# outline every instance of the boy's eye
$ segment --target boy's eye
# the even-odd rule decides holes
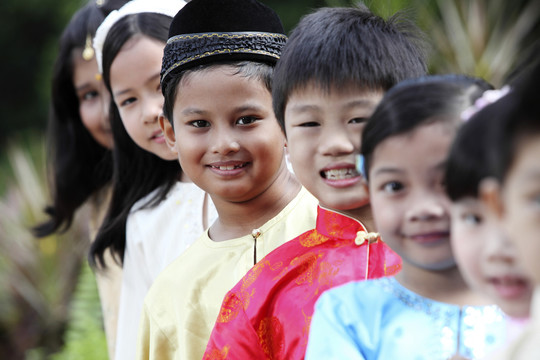
[[[311,121],[313,122],[305,122],[298,125],[300,127],[315,127],[319,126],[319,123],[315,122]]]
[[[136,98],[135,97],[131,97],[129,98],[124,100],[120,102],[120,107],[126,106],[131,104],[135,102],[136,100]]]
[[[204,120],[197,120],[189,122],[190,125],[196,128],[200,128],[209,127],[210,125],[210,123],[208,121]]]
[[[462,218],[465,223],[476,226],[482,223],[482,218],[480,215],[472,213],[467,213],[462,215]]]
[[[235,122],[239,125],[248,125],[254,123],[257,119],[256,117],[252,116],[244,116],[242,117],[241,117]]]
[[[402,183],[396,181],[392,181],[384,184],[382,188],[384,192],[391,193],[389,194],[395,193],[403,189],[404,187]]]
[[[367,118],[357,117],[359,118],[354,118],[350,120],[349,119],[349,123],[353,124],[357,124],[364,123],[367,121]]]

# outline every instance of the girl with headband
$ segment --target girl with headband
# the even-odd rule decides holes
[[[204,230],[214,218],[214,211],[209,199],[204,192],[186,178],[175,156],[165,142],[158,123],[164,100],[160,88],[160,73],[162,56],[172,18],[185,3],[177,0],[133,0],[117,11],[110,14],[97,31],[94,43],[99,64],[106,85],[112,95],[111,110],[111,126],[115,143],[113,154],[114,175],[112,200],[105,220],[91,249],[90,262],[100,267],[104,267],[103,256],[109,249],[123,266],[123,275],[118,319],[116,359],[133,359],[134,355],[138,324],[145,295],[156,276],[175,258],[183,252]]]

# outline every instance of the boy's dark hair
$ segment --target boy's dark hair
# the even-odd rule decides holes
[[[259,81],[271,94],[272,90],[272,79],[274,68],[272,65],[266,63],[249,61],[239,61],[235,62],[220,62],[204,64],[178,72],[170,73],[168,81],[163,87],[164,101],[163,111],[164,115],[173,126],[173,112],[174,104],[178,91],[178,87],[182,81],[188,79],[191,74],[199,72],[206,71],[219,67],[228,67],[232,70],[231,74],[241,76]]]
[[[104,18],[102,11],[96,6],[95,1],[91,1],[75,13],[61,35],[57,59],[54,66],[51,93],[51,102],[48,129],[48,166],[50,174],[50,189],[53,199],[53,203],[45,208],[45,212],[51,217],[47,220],[33,229],[35,236],[43,237],[58,231],[65,231],[70,227],[76,210],[93,194],[100,189],[110,180],[112,173],[111,156],[110,151],[99,144],[92,136],[83,124],[79,112],[79,102],[73,82],[73,50],[78,49],[82,55],[88,37],[92,38]]]
[[[485,178],[491,175],[487,159],[489,147],[488,146],[488,135],[492,128],[493,123],[490,118],[474,116],[460,128],[452,145],[447,159],[445,175],[446,192],[452,201],[457,201],[466,197],[470,197],[477,198],[479,194],[478,190],[480,182]]]
[[[420,126],[438,122],[456,122],[461,121],[461,112],[471,105],[481,96],[483,92],[493,87],[483,80],[462,75],[440,75],[438,76],[430,76],[404,81],[388,91],[367,123],[362,135],[362,141],[361,152],[364,157],[364,172],[368,179],[372,155],[376,147],[387,138],[409,132]]]
[[[475,115],[475,118],[489,118],[493,124],[494,129],[490,134],[487,145],[489,149],[488,160],[491,174],[503,184],[519,150],[519,146],[524,139],[540,136],[540,105],[537,87],[540,80],[540,61],[536,61],[535,65],[517,80],[509,94],[483,109]]]
[[[112,100],[109,113],[114,142],[113,157],[113,184],[112,196],[108,211],[96,237],[90,248],[89,261],[94,266],[107,267],[103,257],[108,247],[117,260],[123,261],[126,243],[126,225],[128,216],[133,205],[138,201],[157,189],[141,208],[155,206],[165,199],[170,190],[177,181],[181,173],[178,161],[166,161],[136,145],[127,132],[122,122],[117,106]],[[139,13],[126,16],[119,20],[110,30],[106,38],[103,48],[103,79],[111,94],[110,73],[111,65],[119,52],[128,41],[136,36],[144,35],[165,43],[168,35],[168,27],[173,18],[162,14],[152,13]]]
[[[341,87],[351,85],[370,90],[387,90],[404,79],[426,75],[426,50],[423,36],[416,26],[401,14],[397,14],[386,20],[373,14],[364,6],[356,8],[322,8],[302,18],[297,26],[292,32],[286,44],[281,57],[276,66],[273,85],[273,107],[280,126],[284,129],[284,114],[287,102],[291,93],[311,84],[318,86],[325,90],[335,87]]]

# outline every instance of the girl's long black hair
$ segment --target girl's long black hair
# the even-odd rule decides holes
[[[104,19],[103,9],[99,9],[93,0],[74,14],[74,15],[62,34],[59,43],[59,51],[53,71],[52,88],[47,140],[48,144],[47,164],[50,191],[52,196],[52,203],[45,208],[45,212],[49,215],[49,219],[33,228],[34,234],[38,237],[43,237],[58,231],[66,231],[71,226],[75,212],[89,197],[109,182],[112,176],[112,167],[111,152],[99,144],[91,135],[82,122],[79,111],[79,102],[73,82],[73,49],[83,51],[88,36],[93,37],[97,28]]]
[[[144,150],[134,143],[126,131],[114,101],[111,101],[110,118],[114,141],[113,160],[113,191],[110,206],[96,238],[90,249],[89,260],[92,265],[105,268],[104,254],[108,247],[116,260],[122,264],[126,245],[126,225],[128,216],[132,207],[136,202],[158,189],[152,196],[145,201],[142,207],[150,207],[155,206],[163,200],[181,175],[181,169],[177,160],[171,161],[164,160],[151,153]],[[136,35],[144,35],[165,43],[168,37],[168,29],[172,18],[165,15],[150,13],[140,13],[127,16],[119,20],[111,29],[108,34],[103,47],[103,77],[107,87],[111,92],[110,75],[111,64],[126,42]]]

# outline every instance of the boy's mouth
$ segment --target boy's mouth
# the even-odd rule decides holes
[[[246,163],[241,163],[243,164],[231,165],[224,165],[218,166],[210,165],[212,168],[217,169],[224,171],[232,170],[244,167],[248,164]]]
[[[341,169],[336,169],[324,170],[320,172],[321,176],[325,179],[332,180],[341,180],[353,178],[359,176],[358,172],[353,168],[339,168]]]

